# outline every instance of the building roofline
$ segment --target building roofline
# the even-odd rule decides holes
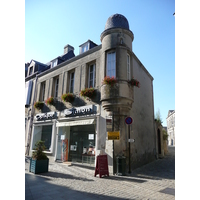
[[[41,72],[38,76],[39,77],[49,73],[62,67],[69,64],[90,54],[95,52],[96,51],[100,50],[102,46],[103,45],[99,45],[95,47],[94,47],[91,49],[90,49],[87,51],[74,57],[67,60],[54,67],[44,71],[45,72]]]
[[[153,82],[154,78],[152,76],[144,66],[135,54],[133,51],[132,54],[136,60],[143,69],[151,79]]]

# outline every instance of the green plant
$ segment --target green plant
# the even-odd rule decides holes
[[[95,89],[93,88],[88,88],[81,90],[80,93],[81,96],[92,98],[95,96]]]
[[[133,78],[127,82],[132,86],[135,86],[139,88],[140,86],[140,84],[138,80]]]
[[[53,105],[54,103],[54,98],[52,97],[50,97],[44,102],[49,105]]]
[[[155,120],[156,121],[161,124],[163,123],[161,117],[160,110],[159,107],[156,113]]]
[[[102,84],[106,84],[111,86],[115,85],[117,81],[115,77],[114,76],[112,77],[107,76],[105,77],[104,78],[102,82]]]
[[[44,160],[48,159],[48,158],[44,152],[43,152],[46,148],[44,144],[44,141],[40,141],[42,140],[38,141],[35,145],[36,148],[33,150],[35,150],[32,154],[32,158],[36,160]]]
[[[165,130],[161,131],[163,132],[163,140],[168,140],[168,135],[166,131]]]
[[[34,103],[34,108],[40,110],[43,108],[44,104],[43,102],[39,101],[38,101]]]
[[[61,97],[63,101],[68,102],[72,102],[75,98],[74,94],[72,93],[65,93],[67,94],[63,94],[62,97]]]

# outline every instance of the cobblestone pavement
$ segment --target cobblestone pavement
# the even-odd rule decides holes
[[[158,199],[160,200],[175,199],[175,147],[168,146],[168,154],[163,159],[159,159],[135,170],[130,175],[124,176],[116,176],[111,173],[109,177],[98,178],[100,176],[94,177],[94,169],[83,168],[77,165],[69,166],[63,163],[58,163],[54,162],[49,164],[49,172],[35,175],[35,174],[29,172],[29,159],[25,157],[25,199],[30,200],[34,199],[41,200],[46,200],[51,199],[62,200],[67,199],[71,200],[86,199],[90,200],[99,199],[109,199],[113,200],[132,199]]]

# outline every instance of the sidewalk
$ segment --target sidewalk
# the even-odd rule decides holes
[[[66,164],[53,162],[49,164],[49,171],[50,172],[36,175],[32,173],[29,173],[29,160],[25,158],[25,199],[30,200],[34,199],[43,200],[54,199],[58,200],[71,199],[75,200],[82,199],[112,199],[110,200],[119,199],[164,199],[175,199],[175,147],[169,147],[169,153],[165,158],[157,160],[133,171],[130,176],[113,176],[111,172],[109,177],[94,177],[94,169],[89,169],[81,167],[77,165],[67,166]]]

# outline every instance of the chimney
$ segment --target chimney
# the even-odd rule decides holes
[[[73,51],[74,51],[74,47],[73,47],[68,44],[64,47],[64,54],[65,54],[72,50]]]

